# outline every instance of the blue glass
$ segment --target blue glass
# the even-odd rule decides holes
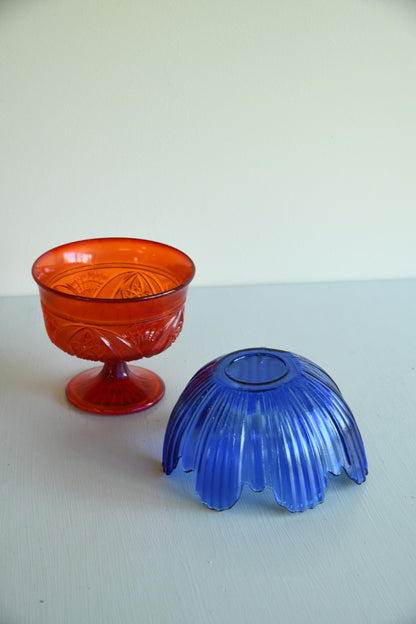
[[[166,474],[171,474],[181,457],[184,471],[196,471],[196,489],[203,503],[216,510],[224,510],[234,505],[240,496],[243,485],[248,484],[254,491],[261,491],[266,487],[272,488],[276,502],[294,512],[314,507],[323,500],[328,484],[328,472],[338,476],[342,470],[357,484],[364,482],[367,472],[367,462],[363,442],[355,420],[334,381],[319,367],[305,358],[288,352],[265,348],[256,348],[238,351],[212,361],[199,370],[190,381],[173,409],[165,434],[163,453],[163,467]]]

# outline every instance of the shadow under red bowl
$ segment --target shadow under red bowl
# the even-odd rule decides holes
[[[100,238],[69,243],[47,251],[33,263],[32,275],[38,285],[46,330],[52,342],[65,352],[83,359],[103,362],[104,366],[87,370],[73,378],[66,387],[66,395],[71,402],[81,409],[95,413],[112,415],[136,412],[154,405],[164,395],[164,383],[157,374],[137,366],[127,366],[126,362],[156,355],[170,346],[181,332],[187,290],[196,270],[192,260],[180,250],[158,242],[129,238]]]

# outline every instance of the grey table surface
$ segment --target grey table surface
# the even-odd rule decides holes
[[[48,342],[37,296],[0,298],[1,337],[0,412],[0,624],[72,624],[158,622],[292,622],[406,624],[416,623],[416,280],[370,282],[204,288],[190,287],[183,331],[174,345],[164,353],[142,363],[165,378],[166,397],[155,407],[138,415],[102,417],[82,412],[68,404],[63,393],[66,380],[90,364],[67,355]],[[324,502],[315,509],[293,514],[277,505],[270,490],[255,494],[246,486],[238,503],[230,510],[215,513],[202,505],[194,491],[194,475],[183,473],[180,467],[169,477],[162,475],[161,458],[164,432],[172,407],[194,371],[210,360],[235,349],[262,345],[294,351],[318,363],[336,380],[359,425],[368,454],[369,476],[360,487],[343,476],[332,477]]]

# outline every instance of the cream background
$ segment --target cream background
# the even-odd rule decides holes
[[[402,0],[279,0],[259,2],[223,0],[200,1],[96,0],[13,0],[0,3],[0,147],[1,175],[0,294],[27,294],[36,292],[29,272],[33,259],[48,248],[72,240],[93,236],[124,235],[160,240],[178,246],[191,255],[197,264],[196,285],[416,277],[415,225],[416,101],[416,4]]]

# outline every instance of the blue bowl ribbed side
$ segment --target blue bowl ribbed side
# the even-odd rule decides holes
[[[332,379],[319,367],[302,357],[281,352],[297,374],[262,391],[261,386],[255,391],[224,382],[224,378],[216,374],[216,367],[222,358],[210,362],[191,379],[175,406],[166,429],[163,452],[163,468],[170,475],[181,457],[184,471],[194,470],[196,474],[196,489],[202,501],[210,507],[219,510],[231,507],[239,498],[243,485],[247,484],[258,492],[270,486],[278,503],[295,512],[313,507],[322,501],[328,485],[327,473],[340,474],[343,468],[347,475],[358,484],[364,481],[367,471],[367,462],[361,436],[353,416]]]

